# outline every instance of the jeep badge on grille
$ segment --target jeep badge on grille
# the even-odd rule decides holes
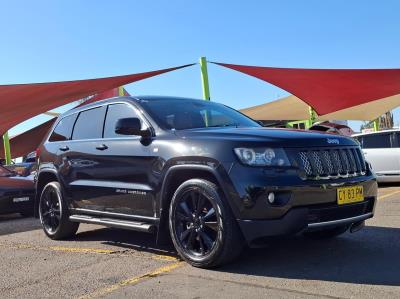
[[[337,139],[327,138],[327,143],[330,144],[338,144],[339,146],[340,142],[339,139]]]

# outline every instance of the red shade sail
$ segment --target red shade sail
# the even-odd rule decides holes
[[[36,150],[40,144],[47,134],[47,133],[54,123],[57,118],[53,118],[25,132],[11,138],[10,139],[10,145],[12,158],[22,157]],[[96,95],[78,106],[81,106],[101,100],[113,97],[119,96],[119,88],[114,88],[114,89],[103,92]],[[4,159],[4,149],[1,145],[0,150],[0,157]],[[124,96],[129,96],[129,94],[124,88],[123,90]]]
[[[326,114],[394,95],[400,94],[400,69],[311,69],[277,68],[239,65],[220,63],[215,64],[235,70],[260,79],[283,89],[293,94],[308,104],[320,115]]]
[[[52,118],[44,123],[27,131],[16,136],[10,139],[10,145],[12,158],[15,158],[27,155],[29,153],[37,149],[37,148],[49,130],[55,122],[56,118]],[[2,145],[0,148],[0,157],[4,159],[4,149]]]
[[[88,104],[105,99],[120,96],[119,92],[119,88],[113,88],[113,89],[105,91],[101,93],[97,94],[88,100],[84,102],[77,106],[82,106]],[[130,95],[123,87],[123,96],[130,96]]]
[[[120,76],[95,79],[58,82],[9,85],[0,85],[0,134],[2,134],[10,128],[27,119],[44,112],[63,105],[88,96],[106,91],[124,85],[147,78],[186,67],[194,64],[190,64],[177,67],[142,73]]]

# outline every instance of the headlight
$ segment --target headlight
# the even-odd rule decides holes
[[[242,163],[247,165],[254,166],[290,166],[290,163],[286,154],[284,150],[280,148],[235,148],[234,150],[237,156]]]

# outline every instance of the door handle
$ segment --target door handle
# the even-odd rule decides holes
[[[64,151],[68,151],[69,149],[69,147],[67,146],[63,146],[59,148],[59,150]]]
[[[108,149],[108,146],[104,144],[101,145],[96,147],[97,150],[104,150]]]

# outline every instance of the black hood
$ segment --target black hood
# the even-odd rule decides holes
[[[349,137],[329,133],[289,129],[267,128],[262,127],[258,128],[245,128],[225,127],[223,128],[204,128],[184,130],[177,130],[176,133],[179,137],[191,139],[206,139],[210,140],[215,139],[221,140],[259,142],[266,143],[271,146],[290,147],[317,147],[350,146],[354,146],[358,145],[357,141]]]

